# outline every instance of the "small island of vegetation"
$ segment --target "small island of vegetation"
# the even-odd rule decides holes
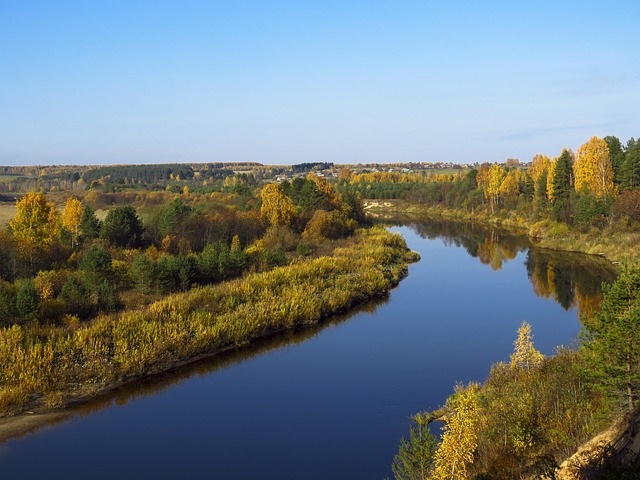
[[[143,189],[105,193],[114,204],[106,210],[93,189],[47,197],[42,193],[29,192],[20,196],[8,229],[0,233],[0,415],[4,417],[39,408],[57,408],[89,398],[124,383],[222,350],[235,348],[280,331],[315,324],[329,316],[386,293],[407,273],[407,262],[416,259],[400,236],[367,224],[359,197],[349,193],[339,194],[330,183],[312,173],[283,184],[267,183],[260,187],[245,174],[231,174],[217,182],[221,189],[237,189],[233,192],[192,193],[186,184],[176,193],[170,188],[154,192]]]

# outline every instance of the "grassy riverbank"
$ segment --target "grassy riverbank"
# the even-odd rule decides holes
[[[93,396],[137,378],[162,371],[200,356],[248,344],[253,340],[281,331],[314,324],[335,313],[346,310],[368,299],[385,294],[407,273],[407,262],[416,259],[399,235],[390,233],[379,227],[360,231],[329,255],[305,260],[266,272],[250,274],[240,279],[209,286],[195,288],[185,293],[171,295],[146,307],[108,316],[102,316],[83,324],[59,326],[28,326],[16,325],[0,330],[0,416],[16,415],[28,409],[61,407],[72,401]]]
[[[612,222],[600,229],[593,227],[587,230],[572,228],[565,224],[549,220],[531,221],[513,211],[502,210],[492,215],[488,210],[473,212],[462,209],[453,209],[440,206],[432,206],[400,200],[386,200],[382,202],[368,202],[367,212],[376,218],[385,219],[421,220],[432,217],[456,221],[475,222],[486,225],[497,226],[529,236],[536,245],[545,248],[599,255],[615,262],[620,261],[624,258],[640,258],[640,231],[619,222]]]

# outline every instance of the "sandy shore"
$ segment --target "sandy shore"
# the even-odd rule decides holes
[[[30,412],[14,417],[0,418],[0,443],[3,443],[12,438],[18,438],[48,426],[54,425],[69,418],[73,415],[72,412],[59,411],[57,412]]]

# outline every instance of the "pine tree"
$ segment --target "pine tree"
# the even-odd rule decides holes
[[[571,219],[571,195],[573,188],[573,176],[572,171],[573,159],[573,155],[569,150],[565,149],[555,163],[552,184],[553,197],[551,203],[552,209],[552,213],[554,220],[569,223]]]
[[[414,417],[417,426],[410,426],[409,438],[408,442],[404,437],[401,440],[398,453],[395,455],[392,466],[392,470],[396,480],[425,480],[429,478],[433,468],[434,455],[438,445],[437,439],[429,430],[427,419],[421,413]]]
[[[628,410],[633,411],[640,386],[640,268],[637,263],[629,263],[625,261],[621,267],[619,276],[614,283],[603,287],[603,298],[600,311],[591,319],[584,319],[586,329],[584,342],[593,373],[609,388],[611,393],[625,397]]]

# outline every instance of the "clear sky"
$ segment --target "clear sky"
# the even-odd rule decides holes
[[[0,0],[0,161],[1,165],[250,161],[275,164],[326,161],[340,163],[426,161],[476,162],[501,161],[512,156],[526,162],[537,152],[558,156],[564,146],[575,149],[592,136],[616,135],[624,142],[640,135],[640,64],[638,60],[640,4],[637,0],[608,2],[594,1],[265,0],[194,1],[130,0]]]

